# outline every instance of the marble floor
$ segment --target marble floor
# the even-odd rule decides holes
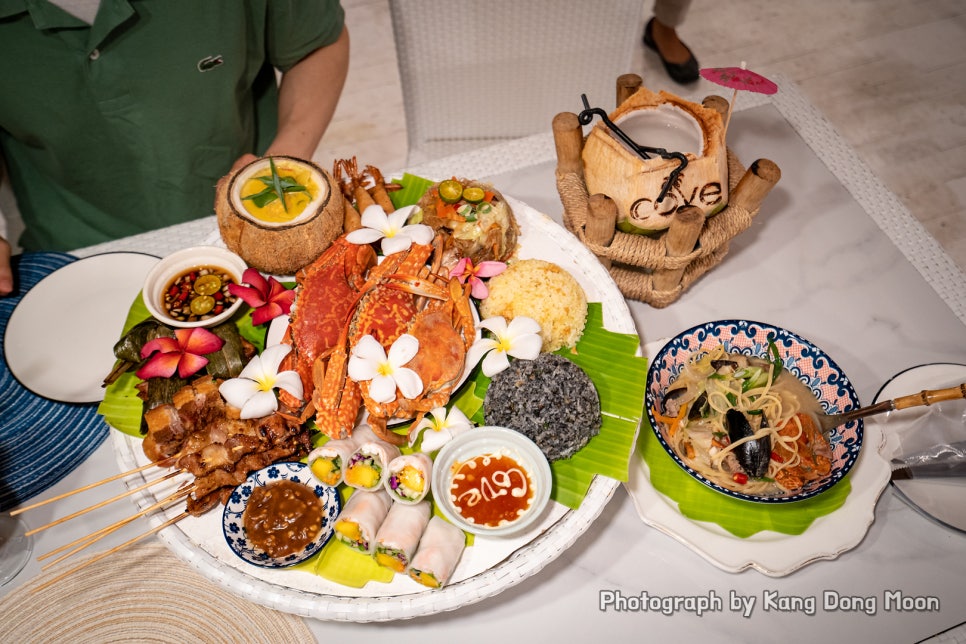
[[[938,241],[962,269],[966,272],[966,0],[694,0],[686,22],[678,31],[704,67],[739,65],[741,61],[764,75],[779,73],[792,80],[870,167]],[[333,158],[354,157],[388,171],[405,167],[407,145],[403,105],[389,10],[389,0],[343,0],[351,36],[351,61],[348,81],[336,115],[315,156],[319,162],[329,166]],[[696,100],[723,89],[704,80],[687,87],[676,86],[667,78],[656,55],[639,45],[630,72],[640,73],[649,89],[663,89]],[[650,14],[650,3],[645,2],[645,14]]]

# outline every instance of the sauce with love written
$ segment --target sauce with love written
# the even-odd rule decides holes
[[[531,506],[534,496],[533,488],[529,474],[515,459],[503,454],[484,454],[453,465],[450,493],[457,510],[465,519],[481,526],[495,527],[518,520]]]

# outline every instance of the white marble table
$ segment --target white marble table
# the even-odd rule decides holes
[[[403,621],[361,624],[306,620],[319,642],[367,639],[432,642],[489,642],[505,637],[540,642],[604,637],[628,641],[682,639],[693,641],[918,641],[959,625],[966,617],[966,535],[941,527],[910,508],[887,487],[876,506],[874,522],[859,545],[833,560],[819,561],[783,577],[769,577],[752,570],[734,574],[717,569],[687,547],[642,523],[625,491],[619,491],[588,531],[542,571],[496,596],[451,612]],[[767,198],[752,228],[736,239],[723,263],[696,283],[680,300],[662,311],[632,301],[631,312],[645,344],[704,321],[731,317],[765,321],[795,330],[824,348],[850,376],[863,403],[868,403],[886,380],[908,367],[939,361],[966,363],[966,278],[864,167],[855,163],[847,147],[786,83],[773,100],[751,99],[733,118],[728,142],[745,164],[764,156],[782,167],[783,179]],[[427,176],[465,175],[487,178],[504,192],[560,220],[560,206],[553,183],[553,143],[547,135],[413,169]],[[681,609],[669,616],[656,610],[620,612],[598,608],[602,594],[613,590],[626,597],[721,597],[724,606],[701,616]],[[120,249],[163,253],[204,239],[214,228],[210,219],[179,227],[162,240],[156,233],[84,250],[83,254]],[[110,440],[82,467],[44,495],[72,489],[116,471]],[[939,610],[899,610],[885,606],[887,592],[937,599]],[[767,609],[765,598],[814,598],[815,614]],[[864,598],[851,610],[834,610],[823,605],[826,595]],[[67,534],[38,534],[37,552],[45,552],[68,540]],[[78,519],[75,535],[102,527],[107,518]],[[756,599],[750,615],[730,605],[730,595]],[[55,506],[30,517],[35,525],[63,514]],[[40,571],[34,561],[3,593]],[[735,287],[755,281],[756,289]]]

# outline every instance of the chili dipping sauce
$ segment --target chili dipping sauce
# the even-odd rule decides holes
[[[322,502],[310,487],[292,481],[282,480],[263,486],[258,486],[253,489],[243,516],[244,527],[248,540],[256,547],[272,557],[281,557],[300,552],[318,536],[321,530]]]
[[[457,512],[468,521],[477,525],[494,528],[511,523],[521,518],[533,504],[534,490],[529,472],[512,457],[501,453],[487,453],[452,465],[452,478],[449,492]]]
[[[207,265],[189,269],[176,276],[168,285],[162,297],[163,310],[174,319],[184,322],[191,322],[203,320],[219,315],[231,306],[237,298],[230,291],[228,287],[234,280],[230,272],[220,267]]]

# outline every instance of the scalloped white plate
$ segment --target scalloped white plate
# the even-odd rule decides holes
[[[491,597],[534,575],[573,544],[597,518],[618,487],[618,480],[597,476],[577,511],[552,502],[538,522],[520,534],[508,537],[476,536],[473,547],[467,548],[448,586],[432,591],[400,574],[389,584],[368,583],[364,588],[349,588],[305,572],[257,568],[240,561],[225,543],[219,518],[210,513],[201,517],[190,517],[159,533],[159,537],[182,559],[197,569],[201,574],[248,599],[284,612],[333,621],[381,621],[410,618],[456,609]],[[519,257],[551,260],[573,274],[585,290],[590,301],[602,301],[605,327],[616,332],[637,334],[635,324],[621,292],[594,255],[563,227],[522,202],[508,198],[522,230]],[[123,472],[146,462],[138,439],[119,432],[112,432],[116,458]],[[142,509],[173,492],[178,484],[175,478],[169,485],[152,487],[151,492],[134,498]],[[156,526],[181,512],[180,505],[169,511],[169,516],[153,515],[149,520]]]
[[[871,418],[866,421],[863,449],[850,475],[852,489],[843,506],[834,512],[818,519],[801,535],[793,535],[764,531],[747,538],[739,538],[713,523],[694,521],[680,513],[676,503],[657,491],[649,482],[649,470],[645,461],[637,455],[632,459],[629,480],[625,485],[639,515],[644,522],[683,544],[722,570],[735,573],[750,568],[769,576],[781,577],[815,561],[835,558],[859,544],[874,519],[874,508],[881,493],[890,480],[891,468],[881,450],[884,446],[882,421]],[[664,343],[659,341],[646,345],[646,354],[652,358]]]

